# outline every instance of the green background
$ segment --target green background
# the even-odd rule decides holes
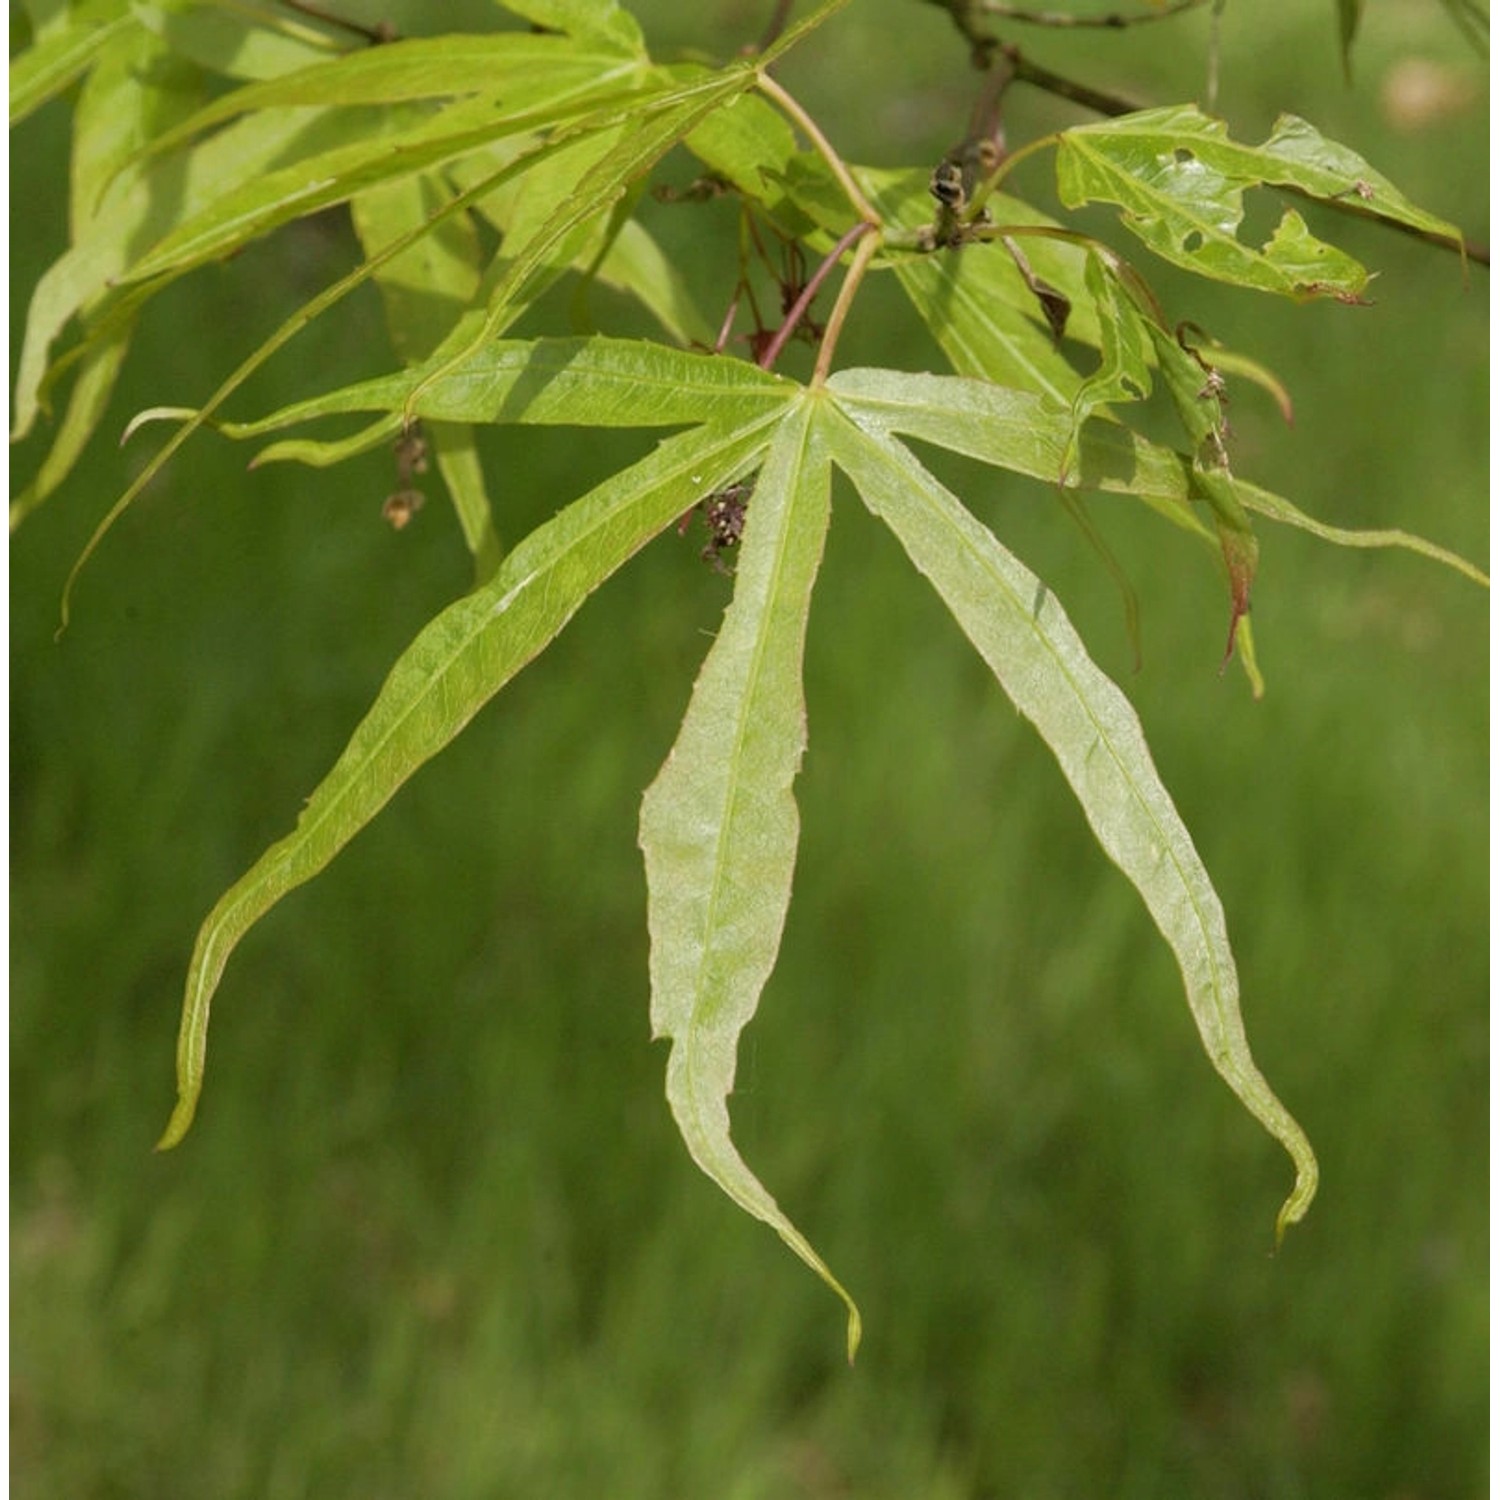
[[[1227,605],[1200,551],[1136,507],[1092,508],[1142,595],[1146,664],[1133,675],[1115,590],[1044,488],[959,470],[968,502],[1064,599],[1100,659],[1124,684],[1227,906],[1257,1058],[1319,1148],[1324,1186],[1308,1220],[1268,1254],[1289,1165],[1227,1093],[1200,1052],[1173,965],[1133,892],[1098,852],[1056,769],[904,558],[847,491],[838,497],[808,645],[810,748],[798,789],[805,833],[783,955],[743,1046],[733,1113],[742,1151],[862,1304],[867,1339],[849,1370],[839,1306],[806,1270],[699,1175],[674,1135],[648,1030],[638,796],[664,756],[730,584],[698,560],[701,532],[653,544],[339,860],[244,942],[217,997],[204,1108],[181,1150],[151,1153],[169,1107],[180,986],[196,925],[220,891],[291,821],[407,641],[470,577],[440,491],[400,535],[379,518],[393,463],[377,453],[336,471],[244,470],[245,451],[204,435],[150,489],[84,573],[69,634],[52,643],[61,581],[89,530],[151,448],[102,441],[12,543],[12,1477],[18,1497],[1077,1497],[1477,1497],[1486,1483],[1486,593],[1416,557],[1343,551],[1265,526],[1254,623],[1270,692],[1256,705],[1237,671],[1216,675]],[[1406,527],[1485,559],[1488,273],[1395,233],[1308,213],[1380,274],[1373,308],[1293,307],[1188,282],[1130,250],[1172,308],[1277,369],[1298,402],[1292,429],[1248,386],[1232,404],[1237,469],[1333,523]],[[1488,239],[1484,70],[1432,2],[1374,7],[1345,87],[1330,4],[1228,7],[1220,111],[1251,141],[1287,108],[1353,146],[1423,204]],[[962,133],[974,80],[946,19],[915,4],[860,0],[781,71],[853,160],[932,162]],[[331,214],[188,280],[149,316],[105,432],[145,405],[197,400],[287,312],[350,263],[347,222]],[[1040,62],[1152,103],[1201,89],[1207,15],[1123,33],[1012,32]],[[651,440],[518,431],[485,435],[488,479],[508,542]],[[18,132],[12,153],[12,324],[65,233],[66,106],[52,105]],[[245,409],[390,366],[377,300],[363,296],[273,365]],[[734,279],[726,214],[650,208],[713,311]],[[767,5],[646,6],[651,43],[731,49],[763,28]],[[878,288],[840,359],[938,367],[902,309]],[[1017,88],[1011,144],[1081,116]],[[1396,108],[1420,75],[1440,83],[1424,120]],[[431,32],[435,7],[361,7]],[[1017,176],[1045,201],[1045,158]]]

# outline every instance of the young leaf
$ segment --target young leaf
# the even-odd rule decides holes
[[[247,931],[283,896],[318,873],[374,817],[410,775],[451,741],[493,695],[552,640],[592,592],[649,540],[710,491],[754,467],[776,418],[761,414],[737,428],[702,428],[670,438],[643,460],[603,483],[525,538],[488,582],[448,607],[423,629],[395,664],[378,697],[331,771],[308,800],[292,833],[275,844],[219,900],[200,929],[187,980],[177,1057],[178,1100],[158,1148],[177,1145],[191,1125],[202,1087],[211,1000],[231,952]]]
[[[1317,1188],[1317,1164],[1309,1142],[1253,1063],[1242,1024],[1236,974],[1220,903],[1193,843],[1155,770],[1139,722],[1126,697],[1094,664],[1051,592],[1006,550],[906,449],[877,428],[858,425],[858,410],[841,403],[826,420],[826,440],[833,459],[850,477],[873,513],[891,527],[916,566],[930,581],[1023,715],[1030,719],[1059,762],[1103,850],[1133,882],[1179,962],[1191,1010],[1210,1060],[1251,1113],[1284,1145],[1296,1165],[1296,1184],[1278,1214],[1277,1236],[1303,1216]],[[835,376],[829,387],[837,402],[842,376]]]
[[[1084,278],[1098,313],[1101,336],[1099,368],[1076,390],[1071,406],[1072,432],[1058,481],[1066,485],[1083,424],[1097,409],[1115,403],[1145,400],[1153,386],[1149,361],[1150,341],[1142,316],[1129,292],[1098,255],[1089,254]]]
[[[800,824],[792,787],[806,743],[801,661],[812,586],[819,565],[829,514],[828,461],[812,437],[813,403],[808,398],[781,423],[748,506],[733,599],[696,683],[677,741],[642,803],[640,838],[648,878],[653,1036],[671,1039],[666,1095],[693,1160],[742,1208],[765,1223],[843,1299],[848,1311],[848,1354],[852,1362],[860,1337],[859,1313],[849,1295],[746,1164],[731,1140],[727,1097],[733,1087],[739,1034],[752,1018],[779,948],[790,892]]]

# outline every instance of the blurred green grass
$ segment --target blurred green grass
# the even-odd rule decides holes
[[[1147,663],[1132,677],[1114,590],[1040,489],[979,476],[969,501],[1057,590],[1128,692],[1226,902],[1259,1060],[1320,1149],[1325,1184],[1311,1216],[1272,1260],[1269,1229],[1289,1172],[1202,1059],[1169,957],[1131,891],[1096,851],[1054,768],[889,539],[843,493],[814,607],[799,879],[781,961],[744,1047],[733,1113],[742,1149],[861,1301],[869,1332],[856,1368],[843,1366],[838,1308],[801,1266],[701,1178],[674,1137],[646,1024],[644,890],[634,840],[639,794],[665,753],[728,587],[673,536],[650,548],[333,866],[246,940],[217,999],[206,1103],[190,1141],[166,1158],[149,1149],[167,1114],[180,982],[198,919],[265,842],[285,829],[405,642],[469,577],[458,534],[436,503],[397,537],[378,518],[391,475],[380,454],[333,473],[243,472],[244,452],[204,437],[118,529],[85,576],[70,634],[51,644],[61,578],[137,456],[103,444],[12,543],[12,1481],[18,1497],[584,1496],[1475,1497],[1486,1468],[1486,595],[1416,558],[1344,552],[1267,528],[1255,619],[1269,697],[1215,674],[1225,605],[1199,553],[1144,515],[1095,507],[1143,596]],[[1488,273],[1374,229],[1337,227],[1381,275],[1374,309],[1279,308],[1160,277],[1177,311],[1273,364],[1294,388],[1298,425],[1287,431],[1249,392],[1233,407],[1241,469],[1334,522],[1406,526],[1484,558]],[[1431,4],[1373,10],[1348,93],[1339,81],[1330,5],[1228,11],[1222,106],[1245,137],[1289,107],[1354,145],[1423,202],[1487,238],[1483,74]],[[865,160],[934,158],[962,126],[969,82],[939,14],[872,2],[835,24],[785,74]],[[338,227],[310,229],[188,282],[146,332],[114,415],[200,393],[347,253]],[[1151,99],[1194,91],[1202,53],[1165,26],[1107,41],[1036,37],[1041,59]],[[29,124],[13,157],[13,316],[61,237],[62,113]],[[485,452],[508,538],[590,481],[571,434],[495,436]],[[387,360],[372,298],[304,338],[296,378],[383,367]],[[1470,99],[1425,129],[1395,129],[1381,103],[1404,56],[1432,58]],[[762,6],[653,7],[652,38],[680,45],[755,33]],[[853,329],[849,358],[921,361],[900,325]],[[1053,118],[1037,97],[1017,100],[1019,135]]]

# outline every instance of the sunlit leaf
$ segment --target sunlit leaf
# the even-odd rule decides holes
[[[903,434],[1030,477],[1052,481],[1071,431],[1070,412],[1027,394],[960,378],[873,370],[848,370],[829,381],[844,408],[864,429]],[[1083,489],[1134,496],[1217,550],[1217,535],[1193,507],[1201,499],[1189,457],[1150,442],[1119,424],[1093,423],[1082,432],[1078,450],[1077,483]],[[1233,495],[1242,509],[1351,547],[1408,549],[1484,583],[1485,573],[1451,551],[1401,531],[1361,531],[1330,527],[1306,515],[1283,497],[1234,478]]]
[[[653,1035],[671,1039],[666,1095],[692,1158],[738,1205],[767,1224],[841,1296],[848,1309],[848,1354],[852,1361],[860,1336],[859,1314],[851,1298],[744,1161],[732,1141],[727,1098],[733,1087],[739,1035],[753,1017],[777,954],[790,895],[800,825],[792,787],[806,743],[802,656],[812,586],[819,565],[829,514],[828,460],[812,439],[813,403],[805,402],[781,425],[749,501],[732,602],[702,668],[675,744],[643,801],[639,836],[647,870]]]
[[[586,51],[562,37],[507,33],[406,39],[349,53],[265,82],[236,89],[205,106],[156,146],[170,150],[210,128],[245,113],[292,108],[374,105],[482,94],[495,100],[497,110],[513,113],[594,93],[610,93],[639,71],[614,55]]]
[[[201,70],[176,55],[149,32],[137,27],[116,32],[101,50],[80,91],[72,116],[72,148],[70,158],[70,238],[76,241],[96,211],[106,186],[130,159],[153,140],[158,139],[201,104],[209,82]]]
[[[178,1100],[159,1147],[177,1145],[192,1123],[202,1087],[211,1001],[231,952],[248,930],[286,894],[318,873],[377,814],[410,775],[451,741],[494,694],[546,646],[592,592],[645,543],[711,490],[753,466],[776,418],[763,416],[736,430],[703,428],[668,439],[651,455],[603,483],[525,538],[487,583],[451,605],[424,628],[393,668],[374,704],[331,771],[309,798],[292,833],[276,843],[223,895],[201,927],[187,980],[177,1058]]]
[[[643,341],[596,336],[580,339],[503,340],[476,347],[460,361],[439,361],[347,387],[293,404],[254,422],[215,424],[236,439],[258,437],[315,419],[355,413],[410,411],[424,420],[484,423],[513,421],[518,411],[531,423],[565,423],[605,427],[646,427],[740,420],[752,413],[777,410],[797,388],[795,383],[733,358],[677,350]]]
[[[9,120],[13,126],[74,83],[115,37],[138,28],[139,23],[123,10],[123,0],[99,0],[95,5],[78,7],[66,23],[45,35],[11,61],[9,69]]]
[[[445,358],[414,391],[405,410],[412,413],[425,384],[437,380],[507,329],[550,274],[553,278],[562,269],[554,253],[559,245],[576,244],[571,238],[580,227],[610,209],[629,187],[708,115],[722,108],[754,84],[754,72],[747,68],[731,68],[705,79],[678,85],[649,105],[637,104],[615,150],[584,173],[571,192],[521,245],[506,253],[506,268],[491,292],[484,321],[474,333],[444,347]]]
[[[349,128],[317,111],[299,110],[257,115],[236,124],[184,157],[156,161],[143,173],[127,171],[114,179],[80,237],[42,276],[31,296],[14,388],[16,438],[28,432],[38,412],[52,344],[75,314],[98,306],[143,246],[168,231],[173,220],[196,212],[222,193],[267,171],[274,163],[303,149],[316,151],[332,133]]]
[[[85,359],[80,363],[62,420],[54,434],[51,447],[33,479],[10,505],[10,525],[13,529],[61,486],[95,431],[108,406],[121,367],[128,352],[134,328],[134,318],[113,322],[107,335],[92,344]]]
[[[1134,711],[1120,690],[1095,666],[1051,591],[1011,555],[906,449],[880,430],[829,416],[826,439],[833,460],[847,473],[872,511],[892,528],[915,565],[928,578],[1023,715],[1032,722],[1060,765],[1103,849],[1134,884],[1179,963],[1190,1007],[1210,1060],[1249,1111],[1282,1143],[1294,1160],[1297,1180],[1277,1219],[1277,1236],[1303,1216],[1317,1188],[1317,1164],[1308,1140],[1254,1065],[1243,1027],[1236,972],[1219,899],[1189,835],[1158,776]]]

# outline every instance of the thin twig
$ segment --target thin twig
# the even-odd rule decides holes
[[[880,246],[881,238],[874,226],[866,223],[855,227],[844,239],[852,242],[853,235],[864,234],[824,330],[813,372],[812,386],[821,386],[827,377],[842,327],[870,261]]]
[[[1040,27],[1121,29],[1168,19],[1206,4],[1210,0],[1179,0],[1158,10],[1126,13],[1122,12],[1099,16],[1080,16],[1064,13],[1026,10],[1005,3],[1001,0],[980,0],[979,9],[985,14],[1003,19]]]
[[[860,221],[841,237],[810,278],[789,310],[780,326],[758,361],[760,368],[770,370],[808,310],[818,290],[846,250],[859,238],[870,233],[875,226],[866,221]],[[825,344],[829,334],[825,331]]]
[[[396,40],[397,33],[392,23],[383,20],[372,27],[328,11],[308,0],[280,0],[284,6],[329,26],[342,29],[362,37],[372,45],[379,45]]]
[[[1007,44],[1001,48],[1013,65],[1015,78],[1108,117],[1118,117],[1135,112],[1142,107],[1126,98],[1076,83],[1036,64],[1023,57],[1017,48]]]
[[[880,224],[879,215],[869,203],[842,160],[811,117],[767,72],[758,73],[758,87],[781,107],[802,129],[818,152],[826,161],[863,221],[872,226]]]

